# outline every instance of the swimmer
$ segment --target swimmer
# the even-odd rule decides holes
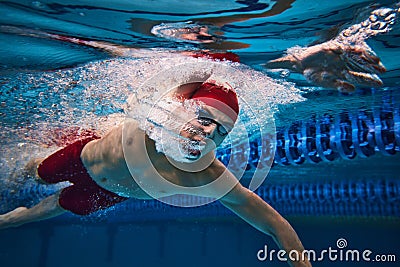
[[[373,10],[368,18],[343,30],[335,37],[325,42],[307,47],[295,46],[287,50],[287,55],[280,58],[268,61],[264,66],[268,69],[287,69],[293,72],[301,73],[306,79],[314,85],[326,88],[332,88],[344,93],[353,93],[357,86],[374,87],[379,87],[384,84],[378,75],[387,71],[376,54],[365,41],[370,37],[390,31],[391,27],[395,22],[397,15],[400,11],[399,3],[391,8],[381,8]],[[174,23],[157,25],[153,27],[154,31],[159,30],[158,36],[173,39],[178,39],[173,33],[185,32],[178,37],[183,40],[194,41],[198,35],[199,40],[210,34],[206,31],[211,27],[221,27],[233,22],[244,21],[253,18],[260,18],[272,16],[279,14],[290,8],[293,0],[278,0],[270,9],[259,14],[254,13],[248,14],[239,14],[209,18],[195,19],[196,23]],[[225,41],[214,47],[210,46],[210,48],[229,50],[249,47],[248,45]],[[222,37],[206,40],[211,43],[215,42]],[[169,29],[162,34],[162,28]],[[189,29],[192,33],[188,34]],[[203,29],[201,31],[195,29]]]
[[[360,39],[357,43],[349,43],[343,36],[345,32],[351,30],[351,27],[342,32],[338,37],[320,44],[307,47],[295,47],[288,49],[287,55],[267,62],[264,67],[268,69],[287,69],[293,72],[301,73],[310,82],[314,85],[331,89],[336,89],[340,92],[346,93],[350,93],[354,92],[357,86],[376,87],[380,87],[384,84],[378,75],[386,72],[386,69],[377,55],[368,45],[365,41]],[[191,40],[195,40],[195,36],[203,36],[204,32],[201,34],[192,30],[192,35],[187,34],[184,36],[190,36]],[[194,56],[200,52],[193,53],[182,52],[188,55]]]
[[[369,37],[382,33],[382,31],[372,31],[359,37],[357,34],[352,35],[351,30],[365,24],[365,22],[352,26],[342,31],[336,38],[319,44],[306,47],[300,47],[296,46],[288,49],[285,56],[266,62],[263,66],[268,69],[287,69],[294,72],[301,73],[308,81],[314,85],[330,89],[336,89],[340,92],[347,93],[353,93],[358,86],[373,87],[379,87],[384,84],[378,75],[387,71],[377,54],[368,45],[365,41]],[[9,26],[0,26],[0,32],[10,33],[35,37],[62,41],[95,48],[106,52],[113,56],[124,56],[136,57],[149,56],[155,52],[149,50],[125,47],[105,42],[81,39],[79,38],[44,32],[37,30],[20,28]],[[239,56],[231,52],[225,52],[226,48],[233,49],[233,47],[228,47],[218,46],[217,51],[210,51],[206,50],[198,51],[180,51],[177,53],[193,57],[207,57],[220,60],[229,60],[235,62],[239,62]],[[179,32],[182,31],[189,40],[204,39],[203,41],[207,41],[213,40],[213,36],[209,34],[207,26],[196,25],[196,27],[185,27],[181,29],[175,29]],[[384,14],[380,17],[388,17],[388,21],[392,13]],[[378,9],[373,12],[378,13],[386,9]],[[354,38],[359,38],[355,43]],[[391,29],[387,26],[386,31]],[[351,35],[351,38],[346,36]]]
[[[353,93],[358,86],[373,87],[380,87],[384,84],[378,75],[386,72],[386,69],[380,59],[365,41],[361,41],[356,45],[340,41],[336,38],[320,44],[307,47],[295,47],[288,49],[287,55],[267,62],[263,66],[268,69],[287,69],[294,72],[301,73],[308,81],[314,85],[329,89],[334,89],[344,93]],[[181,54],[193,57],[204,57],[212,59],[227,60],[234,62],[240,62],[240,58],[237,54],[230,52],[212,52],[204,50],[202,51],[180,51]],[[63,39],[71,42],[83,44],[104,50],[114,55],[126,55],[128,49],[91,41],[90,42],[78,41],[74,38],[63,37]]]
[[[28,223],[48,219],[62,214],[68,211],[80,215],[87,215],[107,208],[130,198],[142,199],[161,198],[181,194],[187,194],[214,198],[224,195],[218,199],[221,203],[255,228],[272,237],[279,247],[288,252],[294,250],[300,253],[305,250],[296,233],[287,220],[255,193],[241,185],[236,178],[214,155],[215,148],[222,143],[233,128],[239,112],[238,98],[234,90],[217,82],[203,81],[179,86],[174,92],[174,97],[182,103],[187,99],[201,102],[201,109],[196,118],[189,120],[178,128],[178,132],[182,139],[189,141],[181,144],[181,152],[185,159],[184,163],[175,161],[157,150],[155,142],[139,127],[139,122],[130,118],[123,124],[112,129],[104,136],[100,138],[94,134],[72,143],[44,159],[32,160],[25,171],[37,179],[45,183],[57,183],[63,181],[70,181],[71,185],[46,198],[31,208],[21,207],[0,216],[0,229],[19,226]],[[227,194],[221,194],[221,187],[201,187],[214,181],[221,177],[233,187]],[[153,190],[150,194],[142,189],[133,177],[135,173],[142,182],[148,184]],[[290,262],[290,266],[312,266],[307,259],[298,261]],[[180,187],[169,187],[160,181],[160,173],[163,178]],[[205,162],[207,167],[197,171],[190,170],[191,165],[197,166]],[[123,149],[128,149],[134,160],[128,160]],[[187,165],[189,171],[177,167],[175,163]],[[189,189],[196,187],[195,191]]]

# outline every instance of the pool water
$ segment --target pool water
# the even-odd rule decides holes
[[[387,70],[381,77],[384,86],[380,88],[358,88],[354,94],[347,95],[313,86],[300,75],[282,70],[272,71],[262,67],[266,61],[280,57],[288,48],[320,43],[332,39],[343,30],[368,18],[372,10],[384,7],[395,8],[396,1],[367,1],[245,0],[193,1],[189,0],[133,1],[30,1],[0,1],[0,214],[22,205],[31,205],[64,185],[44,186],[10,173],[18,173],[32,156],[43,157],[60,148],[64,134],[91,129],[104,133],[123,119],[126,100],[144,82],[164,69],[195,60],[181,54],[185,51],[231,51],[240,56],[241,64],[223,63],[238,68],[238,79],[251,80],[257,90],[245,93],[256,112],[262,109],[264,100],[272,111],[276,128],[276,152],[272,167],[257,193],[286,217],[296,230],[305,247],[319,252],[325,249],[346,249],[369,250],[387,260],[381,261],[331,259],[315,260],[312,266],[399,266],[400,204],[399,154],[400,140],[400,60],[399,47],[400,25],[396,19],[388,32],[371,36],[366,42],[380,57]],[[113,208],[85,217],[68,214],[46,221],[0,231],[0,266],[122,266],[288,266],[276,258],[262,261],[257,258],[257,253],[267,245],[268,250],[277,249],[273,240],[240,220],[217,203],[194,208],[173,207],[157,201],[129,200]],[[257,156],[259,144],[256,138],[250,142],[248,161],[242,183],[248,185],[260,160]],[[194,28],[205,24],[214,38],[208,36],[195,40],[186,40],[178,29],[185,26]],[[237,152],[221,149],[216,153],[222,162]],[[339,241],[347,241],[347,246],[339,247]]]

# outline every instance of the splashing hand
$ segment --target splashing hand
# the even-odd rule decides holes
[[[373,86],[381,86],[383,83],[377,74],[386,72],[386,70],[379,58],[369,46],[365,42],[355,45],[344,44],[335,40],[331,40],[327,42],[306,48],[293,48],[288,51],[288,55],[266,63],[265,67],[272,69],[283,68],[296,72],[302,73],[308,80],[318,86],[329,88],[335,88],[342,92],[354,92],[356,85]]]

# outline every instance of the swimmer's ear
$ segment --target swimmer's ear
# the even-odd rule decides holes
[[[189,83],[178,86],[175,90],[174,88],[174,96],[178,99],[190,99],[191,97],[197,89],[201,86],[203,82],[196,82],[192,83]]]

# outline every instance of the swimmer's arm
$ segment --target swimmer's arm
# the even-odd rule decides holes
[[[343,92],[350,92],[354,91],[357,85],[377,87],[384,85],[378,75],[385,72],[386,70],[379,58],[371,48],[365,43],[353,46],[348,45],[344,45],[334,40],[331,40],[324,43],[297,50],[277,59],[268,61],[264,66],[269,69],[287,69],[291,71],[303,74],[307,80],[318,86],[329,88],[335,88]]]
[[[289,223],[274,209],[257,195],[253,192],[238,183],[230,192],[220,199],[221,203],[255,228],[272,237],[281,249],[283,249],[287,252],[294,250],[298,251],[300,256],[304,248],[296,233]],[[299,262],[290,262],[291,266],[312,266],[308,261],[301,261]]]

